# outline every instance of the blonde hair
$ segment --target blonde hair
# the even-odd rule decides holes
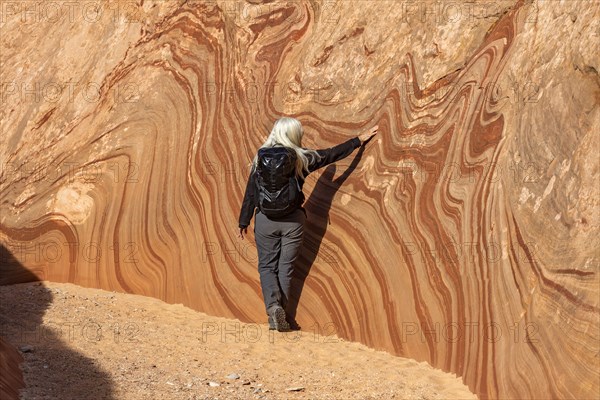
[[[266,140],[260,148],[268,148],[279,144],[292,149],[296,152],[297,156],[296,167],[296,175],[304,179],[308,172],[308,167],[310,162],[321,157],[315,150],[303,148],[301,143],[304,132],[300,121],[294,118],[286,117],[282,117],[276,121],[270,134]],[[258,157],[257,153],[252,162],[252,172],[256,168]]]

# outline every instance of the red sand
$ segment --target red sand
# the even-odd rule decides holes
[[[26,345],[33,346],[33,351],[23,353],[24,362],[21,366],[26,387],[21,393],[22,399],[242,399],[476,399],[459,378],[435,369],[427,364],[397,357],[331,336],[321,336],[305,331],[286,333],[269,331],[267,324],[248,324],[233,320],[208,316],[179,305],[171,305],[152,298],[85,288],[76,285],[39,282],[0,287],[0,312],[4,338],[16,348]]]

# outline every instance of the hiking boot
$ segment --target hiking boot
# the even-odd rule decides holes
[[[296,331],[301,330],[301,328],[295,320],[293,321],[289,321],[288,319],[288,323],[291,331]],[[271,316],[268,317],[269,330],[276,330],[275,324]]]
[[[275,329],[280,332],[286,332],[290,331],[290,327],[286,319],[286,314],[284,310],[281,306],[275,306],[270,309],[269,314],[270,317],[273,322]]]
[[[301,328],[295,320],[291,321],[288,321],[289,326],[292,331],[296,331],[301,330]]]

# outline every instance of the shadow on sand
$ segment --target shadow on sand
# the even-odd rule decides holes
[[[22,394],[26,393],[26,398],[92,399],[116,399],[109,374],[96,365],[93,360],[77,352],[69,343],[83,333],[81,324],[71,323],[54,323],[44,319],[44,314],[53,301],[54,297],[52,290],[42,284],[36,276],[24,267],[4,244],[0,244],[0,335],[8,346],[21,349],[25,346],[32,346],[30,350],[21,354],[25,361],[23,377],[26,386]],[[0,371],[1,381],[6,376],[14,376],[20,371]],[[19,388],[7,388],[7,393],[17,393]],[[14,385],[15,380],[3,384]],[[68,388],[66,397],[64,388]],[[14,363],[9,366],[14,367]]]

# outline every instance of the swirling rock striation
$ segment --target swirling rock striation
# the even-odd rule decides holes
[[[17,349],[12,346],[0,337],[0,369],[2,372],[0,375],[0,398],[7,400],[19,399],[19,390],[24,387],[23,377],[20,365],[23,361],[22,357],[19,353]]]
[[[2,243],[23,266],[41,279],[152,296],[208,313],[250,321],[264,321],[253,240],[236,239],[237,218],[251,158],[277,117],[291,114],[304,122],[306,146],[324,148],[340,142],[377,123],[382,131],[363,151],[310,176],[306,183],[308,219],[302,258],[298,322],[309,332],[332,333],[454,372],[481,398],[590,398],[599,394],[599,174],[600,88],[597,43],[600,9],[597,1],[504,1],[489,3],[366,1],[309,2],[171,1],[106,2],[94,12],[75,6],[25,14],[20,3],[2,9],[0,66],[2,83],[0,205]],[[2,283],[22,280],[23,273],[4,262]]]

